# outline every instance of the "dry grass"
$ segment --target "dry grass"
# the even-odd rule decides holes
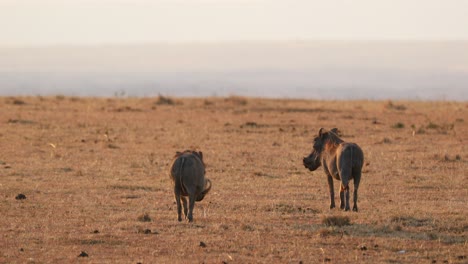
[[[301,263],[467,263],[468,199],[468,155],[467,151],[468,127],[468,105],[464,102],[385,102],[353,101],[347,102],[292,100],[265,100],[240,97],[189,99],[154,98],[136,99],[110,98],[106,99],[57,97],[0,98],[1,113],[0,118],[0,212],[0,263],[63,263],[78,262],[103,263]],[[338,209],[330,210],[326,180],[323,171],[310,172],[302,166],[302,157],[309,154],[313,137],[320,127],[340,129],[344,140],[358,142],[365,152],[366,163],[359,193],[359,213],[343,212]],[[174,153],[188,148],[202,149],[207,165],[207,177],[213,181],[213,189],[202,202],[195,204],[194,223],[178,223],[168,171]],[[391,127],[396,123],[407,124],[397,129]],[[323,219],[335,219],[331,226]]]

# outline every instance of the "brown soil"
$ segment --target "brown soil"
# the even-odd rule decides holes
[[[236,97],[192,99],[163,98],[125,99],[75,98],[59,96],[55,97],[0,97],[0,263],[322,263],[467,263],[468,235],[468,104],[464,102],[419,102],[273,100]],[[343,212],[338,209],[329,210],[326,177],[321,169],[311,173],[302,166],[302,157],[309,154],[312,140],[320,127],[340,129],[344,140],[358,143],[364,151],[366,162],[359,192],[359,212]],[[178,222],[169,174],[169,165],[175,152],[191,148],[203,151],[208,176],[214,186],[203,201],[195,205],[194,223]],[[14,199],[21,193],[28,199]]]

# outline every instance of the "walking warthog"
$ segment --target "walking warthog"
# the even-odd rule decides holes
[[[357,202],[357,193],[361,177],[361,172],[364,160],[364,156],[362,150],[357,144],[345,142],[337,136],[338,130],[335,128],[330,131],[320,128],[318,135],[314,140],[313,149],[311,154],[303,159],[303,165],[311,171],[315,170],[322,165],[327,176],[330,195],[330,209],[335,207],[334,195],[333,178],[341,181],[340,198],[340,208],[346,211],[350,211],[349,198],[349,180],[354,179],[354,202],[353,211],[358,211]]]
[[[193,212],[195,201],[202,201],[205,196],[211,189],[211,182],[209,179],[205,179],[205,165],[203,161],[203,153],[189,150],[182,152],[177,152],[174,158],[174,161],[171,168],[171,178],[174,184],[174,194],[177,205],[178,221],[182,221],[181,212],[181,202],[182,200],[185,216],[189,222],[193,222]],[[189,206],[187,209],[187,203],[186,196],[189,196]]]

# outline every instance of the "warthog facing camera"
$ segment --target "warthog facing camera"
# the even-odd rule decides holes
[[[202,201],[211,188],[211,181],[205,178],[205,165],[203,161],[203,153],[189,150],[185,151],[176,153],[171,169],[171,178],[174,184],[174,194],[177,205],[178,221],[182,221],[181,213],[182,213],[181,203],[182,201],[185,216],[189,222],[193,222],[193,212],[195,201]],[[187,208],[187,202],[186,197],[188,196],[189,200],[189,205]]]
[[[353,211],[358,211],[357,202],[357,194],[359,185],[361,178],[361,171],[363,166],[364,158],[363,152],[357,144],[345,142],[337,136],[338,130],[335,128],[330,131],[321,128],[314,140],[313,149],[311,154],[303,159],[304,166],[310,170],[313,171],[322,165],[327,176],[330,195],[330,209],[335,207],[334,195],[333,178],[341,181],[340,198],[340,208],[346,211],[350,211],[349,198],[349,184],[350,180],[354,180],[354,199]]]

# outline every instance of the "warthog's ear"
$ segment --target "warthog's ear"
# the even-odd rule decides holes
[[[175,157],[177,157],[181,155],[182,153],[183,152],[177,151]]]
[[[203,160],[203,154],[200,150],[198,153],[200,157],[201,160]]]
[[[324,128],[320,128],[319,130],[319,134],[318,132],[319,137],[322,137],[322,135],[325,131],[325,129]]]
[[[338,135],[338,133],[339,133],[337,128],[333,128],[332,130],[331,128],[331,132],[332,132]]]

